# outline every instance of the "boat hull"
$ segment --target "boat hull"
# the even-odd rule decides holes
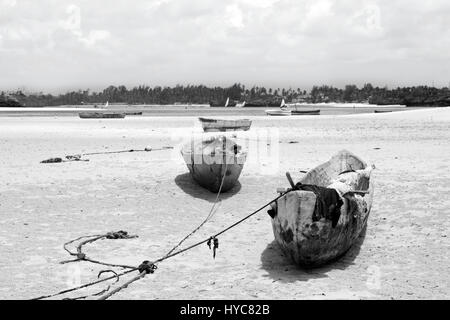
[[[236,131],[240,130],[244,131],[248,131],[251,127],[252,121],[247,119],[235,120],[210,119],[208,118],[199,118],[203,128],[204,132],[217,132]]]
[[[83,113],[79,113],[79,117],[83,119],[90,119],[107,118],[112,119],[125,118],[125,114],[123,113],[109,113],[91,112],[81,112]]]
[[[237,152],[228,152],[213,154],[205,148],[203,152],[199,152],[193,145],[189,144],[180,151],[192,177],[199,185],[214,193],[221,192],[226,192],[230,190],[236,185],[244,165],[247,153],[241,151]]]
[[[290,110],[265,110],[266,114],[270,116],[291,116],[292,114]]]
[[[320,110],[293,110],[291,111],[292,115],[320,115]]]
[[[343,203],[340,216],[336,226],[332,228],[332,222],[323,218],[318,221],[313,221],[313,215],[317,196],[311,191],[291,191],[278,200],[275,207],[276,214],[272,221],[272,225],[275,238],[284,253],[292,259],[296,264],[306,267],[313,267],[323,265],[340,257],[349,250],[366,226],[372,204],[374,187],[372,179],[362,179],[358,188],[368,191],[365,195],[351,193],[343,197]],[[366,164],[360,159],[348,152],[341,152],[329,161],[312,170],[300,181],[304,184],[311,184],[326,186],[340,173],[347,170],[357,170],[366,168]]]
[[[392,112],[392,110],[374,110],[374,113],[388,113]]]

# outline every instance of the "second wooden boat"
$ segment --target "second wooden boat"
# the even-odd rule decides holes
[[[248,131],[253,121],[247,119],[231,120],[218,119],[204,118],[200,117],[199,119],[202,125],[203,130],[206,132],[216,132],[235,131],[239,130]]]
[[[181,153],[194,180],[201,186],[215,193],[219,192],[226,192],[232,189],[236,184],[238,180],[246,159],[246,153],[242,151],[240,146],[234,141],[224,136],[218,136],[216,137],[209,137],[204,140],[200,141],[193,140],[182,148]]]
[[[343,150],[326,162],[308,172],[294,188],[274,203],[269,213],[272,218],[272,225],[275,238],[277,242],[286,255],[299,265],[304,266],[318,266],[331,261],[343,255],[354,243],[366,225],[372,204],[374,186],[370,174],[373,167],[368,167],[364,161],[347,151]]]

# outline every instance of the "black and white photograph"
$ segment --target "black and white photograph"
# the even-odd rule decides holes
[[[180,317],[275,316],[270,301],[337,300],[450,300],[450,0],[116,0],[0,0],[0,300],[116,300],[179,301],[169,312]],[[235,303],[209,305],[205,302],[231,301]]]

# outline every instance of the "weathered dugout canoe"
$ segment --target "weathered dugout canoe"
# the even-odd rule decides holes
[[[115,119],[120,118],[125,118],[125,113],[112,113],[92,112],[81,112],[80,114],[79,112],[79,117],[83,119],[88,119],[107,118],[111,118]]]
[[[216,132],[235,131],[240,130],[247,131],[251,128],[252,121],[247,119],[231,120],[217,119],[205,118],[199,117],[204,132]]]
[[[215,193],[219,191],[226,192],[230,190],[236,185],[245,162],[247,153],[241,150],[241,147],[232,140],[223,136],[206,138],[198,141],[193,140],[182,148],[181,153],[194,180],[201,186]],[[223,179],[223,184],[221,190],[220,187]]]
[[[367,193],[348,193],[343,196],[343,204],[340,210],[340,215],[336,226],[332,228],[332,222],[324,218],[314,222],[312,218],[315,209],[316,195],[309,191],[291,191],[278,200],[273,207],[275,215],[272,221],[273,232],[276,240],[285,254],[293,259],[298,265],[310,267],[322,265],[343,255],[350,248],[366,225],[372,204],[373,194],[373,178],[361,178],[358,182],[357,190]],[[342,150],[330,160],[308,172],[300,182],[304,184],[309,184],[327,187],[339,174],[348,170],[358,170],[367,168],[366,163],[348,151]]]

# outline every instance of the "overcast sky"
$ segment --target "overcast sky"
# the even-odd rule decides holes
[[[450,0],[226,0],[118,0],[114,1],[86,0],[0,0],[0,89],[24,88],[54,92],[76,89],[101,89],[109,85],[151,85],[200,84],[225,86],[240,82],[248,86],[308,88],[315,84],[343,85],[348,83],[361,84],[368,82],[378,85],[425,85],[448,86],[450,82]]]

